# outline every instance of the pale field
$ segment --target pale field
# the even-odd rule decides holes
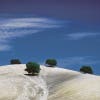
[[[0,100],[100,100],[100,77],[98,76],[86,74],[83,74],[75,71],[59,68],[54,68],[46,67],[41,65],[41,71],[39,76],[29,76],[25,75],[23,75],[27,73],[24,70],[26,66],[23,64],[19,64],[21,65],[15,65],[1,66],[0,69]]]

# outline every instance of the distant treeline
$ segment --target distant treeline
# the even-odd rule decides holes
[[[25,72],[26,70],[28,73],[29,74],[33,74],[31,75],[37,74],[35,75],[39,74],[39,73],[41,69],[40,68],[40,64],[39,64],[35,62],[33,62],[31,61],[27,63],[26,66]],[[57,65],[57,60],[55,59],[47,59],[45,62],[45,66],[50,67],[56,67]],[[85,73],[93,74],[93,71],[91,66],[87,66],[85,65],[80,68],[80,72]],[[10,64],[21,64],[21,61],[18,59],[12,59],[10,62]]]

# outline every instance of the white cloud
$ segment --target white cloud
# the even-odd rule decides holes
[[[10,48],[12,47],[6,44],[0,44],[0,51],[4,51],[12,49]]]
[[[87,33],[75,33],[67,34],[67,39],[73,40],[77,40],[89,37],[97,36],[100,35],[100,33],[89,33],[85,32]]]
[[[60,66],[61,64],[62,67],[66,67],[64,66],[69,67],[79,66],[86,65],[93,65],[99,63],[100,63],[100,61],[97,61],[99,60],[92,58],[94,57],[89,56],[86,56],[82,57],[68,57],[63,59],[59,59],[58,61]]]
[[[39,18],[19,18],[15,19],[10,19],[6,21],[1,25],[0,26],[6,28],[33,28],[31,27],[38,28],[46,28],[57,27],[56,23],[55,25],[54,23],[51,19],[51,22],[49,19]]]
[[[55,28],[60,26],[56,24],[58,23],[57,22],[46,18],[12,18],[12,19],[10,18],[8,19],[6,19],[0,20],[0,51],[4,50],[8,50],[10,49],[10,45],[8,43],[10,39],[20,37],[27,35],[34,34],[39,32],[45,29],[51,28]]]

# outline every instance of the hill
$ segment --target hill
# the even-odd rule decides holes
[[[86,74],[82,74],[78,72],[70,70],[59,68],[54,68],[46,67],[41,65],[41,71],[39,76],[28,76],[24,74],[28,73],[23,70],[27,67],[23,64],[18,64],[20,65],[13,65],[1,66],[0,69],[0,100],[100,100],[100,77],[98,76]]]

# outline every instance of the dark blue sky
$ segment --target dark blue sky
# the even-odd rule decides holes
[[[40,63],[44,63],[44,61],[48,58],[54,58],[58,60],[58,65],[67,68],[77,70],[79,70],[80,66],[85,65],[89,65],[93,66],[93,67],[95,74],[100,74],[100,53],[99,55],[100,47],[100,1],[98,0],[0,0],[0,53],[0,65],[10,64],[9,63],[10,59],[17,58],[18,58],[23,62],[21,63],[26,63],[29,61],[35,61]]]

